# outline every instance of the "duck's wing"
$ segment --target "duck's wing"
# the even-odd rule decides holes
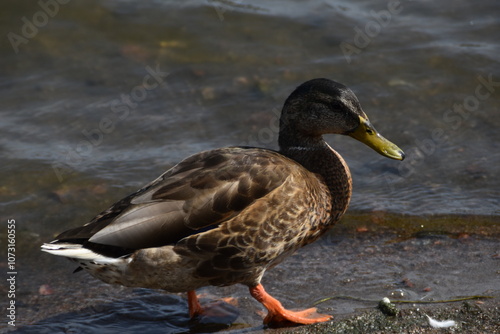
[[[86,225],[64,232],[57,237],[57,242],[76,242],[103,247],[108,246],[130,250],[173,244],[187,236],[217,227],[220,223],[233,217],[258,199],[266,195],[283,184],[291,172],[291,168],[297,168],[297,164],[274,151],[252,148],[232,147],[198,153],[186,159],[137,192],[123,199],[101,213]]]

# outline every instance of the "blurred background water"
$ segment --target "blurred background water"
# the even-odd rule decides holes
[[[393,216],[406,227],[432,224],[434,217],[448,217],[443,224],[466,226],[469,221],[498,234],[500,194],[500,120],[499,3],[493,0],[478,2],[447,0],[434,3],[426,1],[159,1],[138,2],[113,0],[7,1],[1,2],[0,93],[0,206],[3,220],[16,219],[18,266],[24,266],[19,287],[28,301],[42,282],[52,280],[55,272],[69,279],[67,263],[38,253],[39,245],[65,229],[82,224],[115,201],[136,190],[185,157],[202,150],[231,145],[251,145],[276,149],[278,116],[285,98],[297,85],[312,78],[327,77],[345,84],[355,92],[378,131],[402,148],[408,156],[404,162],[388,160],[350,138],[327,136],[329,143],[344,156],[353,173],[354,191],[349,213],[383,213],[389,225]],[[36,306],[25,312],[34,320],[40,311]],[[293,265],[284,263],[282,267],[293,272]],[[60,290],[75,293],[71,285]],[[172,324],[174,332],[186,329]],[[31,322],[19,314],[19,322]],[[75,287],[91,279],[86,276]]]

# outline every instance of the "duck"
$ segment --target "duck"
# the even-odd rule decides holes
[[[208,311],[200,303],[195,290],[207,286],[225,286],[240,284],[248,287],[250,295],[263,305],[268,312],[263,321],[268,326],[302,325],[329,321],[333,316],[319,313],[315,308],[296,311],[287,309],[264,289],[261,280],[266,271],[276,266],[300,248],[317,240],[339,221],[348,208],[352,192],[352,178],[346,162],[322,137],[326,134],[347,135],[365,144],[383,156],[401,161],[406,156],[401,149],[377,132],[365,113],[354,93],[344,85],[330,79],[318,78],[307,81],[296,88],[284,102],[279,123],[278,150],[254,147],[226,147],[201,152],[188,157],[139,190],[113,204],[86,224],[61,233],[52,242],[41,245],[42,251],[71,259],[94,277],[110,284],[163,290],[172,293],[186,293],[190,318],[196,318]]]

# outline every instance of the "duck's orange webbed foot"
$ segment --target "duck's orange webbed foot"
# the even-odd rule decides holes
[[[254,287],[250,287],[250,292],[253,297],[265,306],[268,311],[268,315],[264,318],[264,324],[272,326],[287,326],[299,324],[311,324],[330,320],[333,316],[316,313],[316,308],[312,308],[300,311],[293,311],[285,309],[280,302],[271,296],[266,292],[261,284]]]

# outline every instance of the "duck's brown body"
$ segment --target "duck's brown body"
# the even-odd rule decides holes
[[[299,248],[314,241],[339,219],[347,207],[351,191],[350,175],[342,158],[326,145],[322,150],[308,151],[298,150],[297,155],[311,161],[316,154],[319,160],[330,160],[329,166],[336,166],[336,171],[328,181],[319,174],[311,172],[297,162],[274,151],[254,148],[232,147],[199,153],[183,161],[141,190],[117,203],[86,225],[63,233],[57,238],[60,242],[82,239],[84,246],[92,250],[125,255],[113,263],[101,264],[80,259],[76,261],[94,276],[108,283],[162,289],[171,292],[184,292],[208,285],[222,286],[240,283],[250,286],[258,285],[265,270],[276,265]],[[325,165],[317,161],[316,166]],[[105,243],[108,249],[103,251]]]
[[[251,294],[270,311],[264,322],[310,323],[328,320],[330,316],[314,314],[310,311],[294,312],[284,309],[279,302],[266,293],[260,283],[265,271],[279,263],[299,248],[316,240],[341,218],[348,206],[351,195],[351,177],[345,161],[321,138],[324,133],[349,134],[390,158],[402,160],[404,156],[401,150],[376,133],[363,112],[354,94],[343,85],[324,79],[316,79],[305,83],[296,89],[285,102],[280,123],[279,152],[260,148],[232,147],[198,153],[186,159],[137,192],[121,200],[83,226],[62,233],[51,243],[42,245],[43,251],[71,258],[94,276],[106,282],[130,286],[163,289],[170,292],[187,292],[191,315],[195,316],[203,311],[193,290],[206,285],[224,286],[239,283],[249,286]]]

